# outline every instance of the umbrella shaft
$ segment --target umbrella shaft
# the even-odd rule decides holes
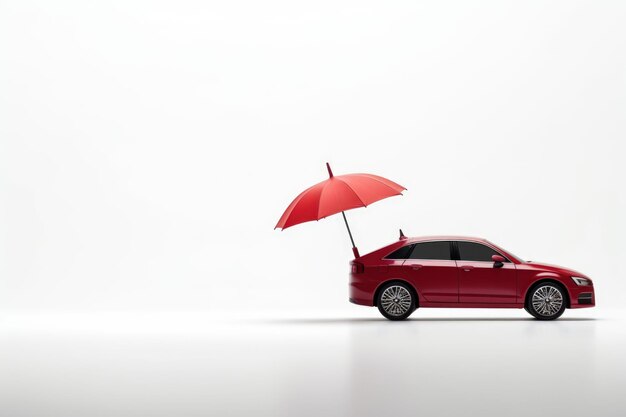
[[[347,219],[344,212],[342,210],[342,215],[346,226],[348,231],[349,235],[352,245],[353,248],[357,247],[356,246],[354,242],[352,234],[348,224]]]

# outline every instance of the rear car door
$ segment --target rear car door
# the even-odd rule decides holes
[[[516,303],[517,291],[517,281],[515,265],[500,253],[489,246],[477,242],[459,241],[455,243],[458,255],[459,285],[459,303]],[[499,255],[506,258],[501,267],[497,267],[490,257],[493,255]]]
[[[412,251],[402,266],[406,275],[411,281],[421,297],[430,302],[437,302],[458,303],[458,273],[457,266],[452,257],[452,245],[450,241],[431,241],[429,242],[419,242],[414,244]]]

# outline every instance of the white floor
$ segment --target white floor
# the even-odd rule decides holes
[[[347,313],[312,312],[247,314],[236,317],[225,314],[0,314],[0,417],[175,416],[357,416],[406,415],[443,416],[461,415],[486,416],[626,416],[626,312],[594,309],[570,310],[557,322],[541,322],[530,318],[523,310],[418,310],[407,322],[389,322],[379,317],[377,310],[355,307]]]

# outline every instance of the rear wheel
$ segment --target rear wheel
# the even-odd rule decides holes
[[[416,308],[416,301],[413,290],[408,285],[401,282],[393,282],[384,285],[381,289],[378,296],[377,303],[378,308],[383,316],[390,320],[403,320],[409,317]]]
[[[560,285],[552,283],[544,283],[536,286],[531,289],[525,307],[528,312],[536,318],[542,320],[552,320],[561,316],[566,308],[566,296],[563,289]]]

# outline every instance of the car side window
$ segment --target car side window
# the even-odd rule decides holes
[[[479,261],[492,262],[491,255],[502,255],[490,247],[478,243],[472,242],[458,241],[457,245],[459,253],[459,259],[469,261]]]
[[[446,241],[436,241],[434,242],[430,242],[416,243],[410,255],[409,259],[438,260],[452,260],[450,249],[450,242]]]
[[[387,259],[392,259],[396,260],[401,259],[408,259],[409,255],[413,249],[413,245],[407,245],[398,249],[385,257]]]

